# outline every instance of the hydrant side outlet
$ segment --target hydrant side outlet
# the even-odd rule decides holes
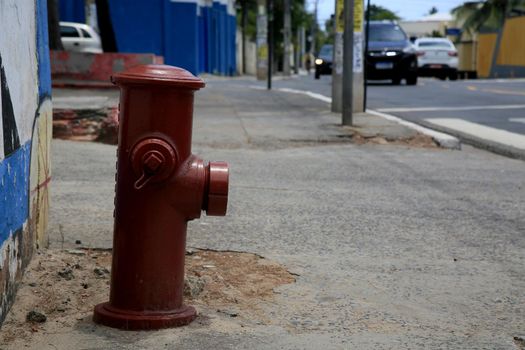
[[[146,330],[180,326],[190,323],[197,315],[195,308],[183,304],[184,274],[187,222],[200,217],[201,211],[206,211],[207,215],[225,216],[227,207],[229,172],[227,163],[221,162],[210,162],[206,166],[204,161],[191,153],[194,91],[204,87],[203,81],[183,69],[164,65],[144,65],[113,75],[112,80],[121,89],[119,137],[115,198],[113,256],[109,301],[95,307],[93,320],[97,323],[121,329]]]

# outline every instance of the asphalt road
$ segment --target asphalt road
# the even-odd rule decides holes
[[[422,78],[416,86],[394,86],[388,83],[374,82],[369,85],[367,107],[374,110],[392,115],[459,136],[465,141],[497,152],[525,158],[525,79],[475,80],[445,81],[429,78]],[[314,80],[312,76],[303,76],[298,78],[283,80],[276,80],[274,84],[276,88],[284,87],[314,92],[331,98],[331,76],[322,76],[320,80]]]

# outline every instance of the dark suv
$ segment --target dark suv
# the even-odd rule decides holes
[[[402,79],[406,79],[407,85],[417,85],[417,57],[416,52],[409,39],[401,27],[394,22],[388,21],[371,21],[370,24],[369,44],[365,62],[367,80],[392,80],[392,84],[399,85]]]
[[[333,73],[332,72],[333,49],[333,45],[329,44],[326,44],[322,46],[318,56],[315,60],[315,79],[319,79],[321,74],[326,75]]]

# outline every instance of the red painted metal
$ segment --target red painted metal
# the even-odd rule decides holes
[[[94,322],[122,329],[154,329],[186,325],[196,317],[196,309],[183,303],[185,245],[187,221],[199,218],[203,209],[210,215],[225,215],[228,195],[228,165],[223,162],[211,162],[205,166],[204,161],[191,153],[191,143],[194,91],[204,87],[203,81],[183,69],[161,65],[148,65],[136,67],[115,75],[111,80],[121,88],[119,140],[117,170],[116,201],[111,288],[109,302],[97,305],[94,312]]]
[[[51,71],[53,87],[62,88],[66,87],[83,88],[115,88],[115,86],[108,81],[107,77],[114,73],[124,71],[136,66],[154,63],[160,65],[163,61],[163,57],[150,54],[118,53],[98,53],[100,54],[79,52],[57,51],[50,50],[50,55]]]

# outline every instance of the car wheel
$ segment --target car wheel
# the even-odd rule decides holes
[[[455,70],[450,73],[449,74],[449,80],[454,81],[458,79],[458,72]]]
[[[316,69],[315,72],[314,76],[315,78],[316,79],[320,79],[320,74],[319,70]]]
[[[416,85],[418,80],[418,78],[417,74],[411,74],[407,76],[406,81],[407,85]]]
[[[401,78],[395,78],[393,79],[392,80],[392,84],[395,85],[400,85],[401,83]]]

